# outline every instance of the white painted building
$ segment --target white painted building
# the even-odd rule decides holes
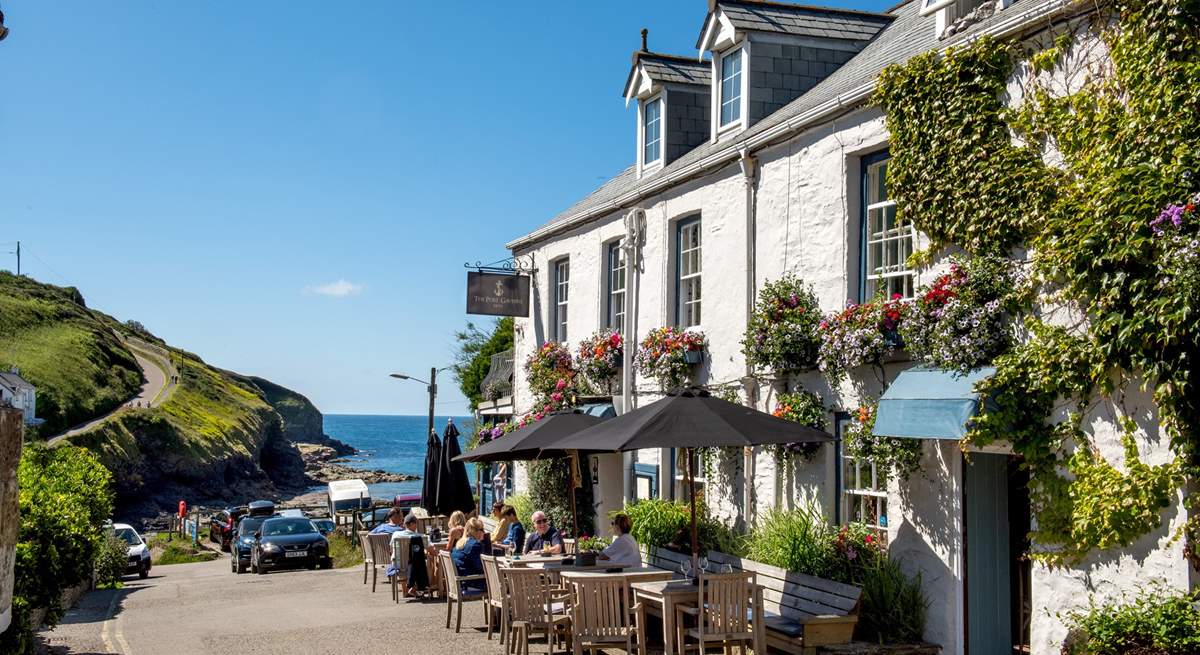
[[[19,368],[14,368],[7,372],[0,372],[0,404],[12,406],[23,411],[25,425],[34,425],[40,422],[36,417],[36,388],[30,383],[20,376]]]
[[[774,381],[747,367],[740,345],[758,288],[790,271],[812,285],[827,313],[882,289],[907,295],[945,270],[937,264],[924,271],[896,270],[872,258],[867,240],[894,239],[904,253],[923,247],[925,239],[906,230],[867,230],[868,214],[885,213],[890,202],[880,184],[888,159],[888,136],[881,110],[867,101],[884,66],[984,35],[1035,42],[1049,24],[1066,25],[1075,10],[1064,0],[912,0],[884,14],[763,3],[710,0],[695,57],[635,52],[624,95],[638,106],[629,138],[636,151],[629,168],[538,229],[507,244],[515,256],[533,264],[532,317],[516,319],[513,405],[518,415],[532,406],[521,363],[545,341],[578,342],[603,326],[622,329],[631,348],[652,329],[666,324],[700,329],[709,337],[709,356],[697,372],[696,383],[740,386],[743,400],[769,412],[778,389],[801,386],[822,396],[838,436],[848,413],[867,398],[879,398],[883,383],[865,370],[833,389],[817,371]],[[931,605],[925,637],[951,654],[1008,652],[1022,641],[1037,655],[1057,653],[1067,630],[1055,613],[1114,599],[1155,579],[1184,590],[1198,583],[1173,535],[1188,518],[1181,500],[1164,512],[1163,526],[1125,551],[1095,553],[1079,566],[1053,570],[1022,559],[1019,541],[1028,530],[1028,502],[1006,447],[965,457],[957,441],[924,440],[922,471],[906,481],[872,482],[869,465],[845,459],[839,446],[824,446],[814,459],[785,476],[768,453],[753,453],[706,484],[708,503],[727,522],[745,527],[765,508],[818,504],[831,520],[870,519],[911,573],[920,572]],[[1105,402],[1088,409],[1087,423],[1100,451],[1110,463],[1124,461],[1116,418],[1138,406],[1138,446],[1147,465],[1172,459],[1149,396],[1128,388],[1124,408]],[[642,451],[633,465],[636,494],[682,495],[670,451]],[[964,524],[967,517],[998,534],[1014,525],[1012,543],[972,558]],[[623,478],[615,457],[599,466],[601,511],[619,506]],[[652,402],[661,392],[655,382],[633,377],[633,404]],[[913,363],[899,360],[884,367],[888,383]]]

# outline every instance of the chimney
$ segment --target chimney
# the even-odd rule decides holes
[[[647,43],[648,39],[648,29],[642,27],[641,32],[641,42],[642,40],[641,49],[642,52],[649,52]]]

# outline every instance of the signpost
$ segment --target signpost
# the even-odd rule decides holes
[[[526,275],[472,271],[468,271],[466,313],[499,316],[509,316],[528,317],[530,309],[530,278]]]

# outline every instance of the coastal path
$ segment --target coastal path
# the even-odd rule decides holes
[[[177,385],[178,373],[171,361],[170,354],[163,348],[134,337],[127,337],[117,333],[118,338],[123,341],[135,358],[142,371],[145,381],[138,394],[113,411],[77,426],[48,440],[48,445],[53,446],[70,436],[88,431],[118,413],[131,409],[157,407],[169,397]]]
[[[213,653],[262,654],[314,654],[395,655],[399,653],[449,653],[502,652],[499,642],[484,641],[479,604],[472,604],[464,614],[462,633],[446,630],[444,601],[394,603],[385,584],[375,593],[362,584],[362,567],[311,571],[283,571],[260,575],[231,573],[227,557],[209,562],[156,566],[146,581],[127,575],[124,589],[92,591],[54,629],[40,632],[39,637],[51,655],[90,654],[151,655],[165,652],[174,655],[209,655]]]

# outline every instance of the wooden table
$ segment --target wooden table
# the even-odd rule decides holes
[[[561,565],[563,560],[571,556],[562,554],[550,555],[545,556],[538,554],[522,554],[519,559],[509,559],[509,566],[516,568],[521,568],[535,566],[545,566],[549,564],[556,564]]]
[[[690,582],[682,581],[644,581],[631,583],[634,595],[634,602],[644,602],[650,605],[660,607],[662,612],[664,655],[676,655],[676,633],[675,618],[677,605],[695,605],[698,600],[698,587]],[[766,653],[764,639],[762,585],[756,585],[753,603],[754,612],[753,629],[755,634],[753,647],[754,653]]]
[[[609,572],[565,567],[558,570],[559,574],[563,580],[568,581],[579,579],[584,579],[618,577],[625,579],[628,583],[641,582],[670,581],[674,574],[670,571],[653,567],[644,567],[627,568],[619,572]]]

